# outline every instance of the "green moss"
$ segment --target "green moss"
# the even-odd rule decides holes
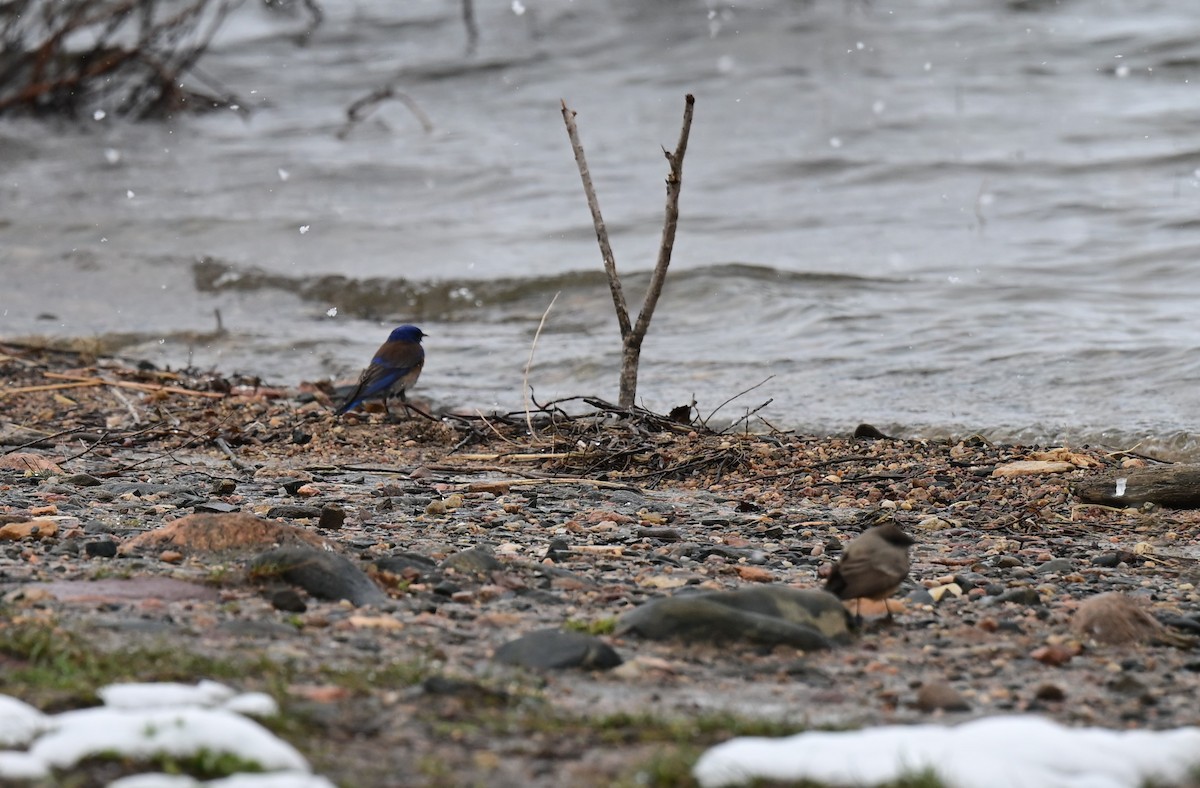
[[[263,658],[236,662],[215,659],[173,647],[169,643],[110,651],[99,649],[77,633],[60,628],[52,622],[25,622],[0,628],[0,656],[6,664],[0,675],[0,690],[50,710],[92,705],[98,702],[96,690],[107,684],[124,681],[189,681],[201,677],[215,679],[234,679],[258,673],[278,672],[281,668]]]
[[[152,772],[160,772],[172,775],[185,775],[199,780],[218,779],[241,773],[262,773],[266,770],[257,761],[246,759],[230,753],[201,749],[185,757],[162,753],[143,758],[135,758],[121,752],[107,751],[87,758],[71,766],[69,770],[58,772],[51,784],[59,788],[85,788],[89,786],[106,784],[120,777]]]
[[[115,579],[128,580],[133,576],[132,570],[124,567],[117,569],[110,566],[100,566],[90,573],[89,578],[91,580]]]
[[[615,630],[616,626],[616,618],[612,617],[607,617],[590,621],[575,619],[569,619],[563,624],[563,628],[568,630],[580,632],[595,636],[612,634]]]
[[[418,684],[428,676],[430,671],[422,659],[409,661],[395,661],[383,664],[350,669],[342,668],[322,667],[319,671],[321,678],[334,685],[356,692],[365,694],[382,689],[402,689]]]
[[[691,716],[676,716],[662,717],[647,713],[630,714],[622,712],[588,720],[587,724],[594,728],[602,739],[611,743],[643,743],[656,742],[686,744],[700,741],[713,743],[736,736],[760,736],[775,737],[791,735],[805,730],[805,726],[776,720],[744,717],[731,713],[714,713]]]
[[[652,755],[632,768],[615,783],[615,788],[693,788],[697,784],[691,773],[696,761],[702,753],[702,749],[686,746],[659,749]]]

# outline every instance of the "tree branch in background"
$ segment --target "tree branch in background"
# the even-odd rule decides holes
[[[467,40],[466,55],[473,55],[476,53],[480,36],[475,13],[474,0],[462,0],[462,17],[467,35]]]
[[[337,137],[343,140],[347,138],[350,132],[370,114],[376,107],[389,99],[398,99],[416,117],[426,134],[433,132],[434,127],[432,121],[411,96],[401,91],[396,90],[394,85],[387,85],[373,91],[352,103],[346,110],[347,121],[337,133]]]
[[[562,101],[562,112],[591,213],[613,299],[622,339],[622,358],[618,404],[623,407],[633,407],[636,396],[637,380],[642,344],[663,287],[673,248],[678,220],[678,202],[681,189],[683,160],[685,155],[693,116],[694,96],[689,93],[685,98],[685,107],[680,136],[675,152],[663,150],[670,167],[667,179],[667,197],[662,238],[657,262],[635,325],[631,325],[627,307],[613,254],[575,122],[575,113]]]
[[[185,86],[184,80],[207,50],[215,32],[240,0],[196,0],[167,4],[152,0],[55,0],[32,7],[28,2],[0,2],[0,112],[77,117],[90,114],[100,120],[106,114],[118,114],[135,119],[168,117],[178,111],[241,106],[234,96],[201,93]]]

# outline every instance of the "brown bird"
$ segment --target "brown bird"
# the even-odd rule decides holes
[[[894,524],[890,523],[868,529],[846,545],[842,558],[834,567],[824,588],[844,600],[867,598],[884,601],[889,620],[892,616],[886,601],[897,589],[908,573],[910,565],[907,550],[915,541]],[[861,623],[861,618],[856,607],[856,618]]]

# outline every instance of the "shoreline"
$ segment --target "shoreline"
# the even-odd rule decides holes
[[[1025,476],[994,476],[997,468],[1033,457],[1035,447],[993,445],[975,436],[957,442],[800,437],[789,433],[720,435],[602,412],[542,424],[533,440],[522,423],[411,420],[383,426],[377,413],[336,421],[312,389],[295,394],[241,380],[111,366],[81,369],[79,358],[0,345],[1,391],[75,382],[45,374],[106,378],[107,382],[3,395],[5,458],[25,454],[59,463],[59,470],[0,469],[0,527],[40,520],[56,526],[0,545],[4,672],[0,690],[49,712],[93,704],[95,688],[110,680],[216,680],[274,695],[284,713],[270,726],[307,756],[316,771],[343,785],[535,785],[688,784],[688,768],[704,747],[743,733],[784,734],[812,727],[958,721],[996,713],[1035,712],[1067,724],[1160,728],[1198,724],[1188,699],[1198,680],[1187,650],[1159,644],[1096,645],[1071,627],[1080,603],[1105,591],[1125,592],[1157,616],[1196,621],[1200,568],[1184,547],[1200,519],[1193,511],[1115,509],[1081,504],[1070,485],[1145,460],[1088,449],[1060,453],[1071,470]],[[895,598],[892,626],[865,605],[866,625],[850,642],[824,652],[740,642],[690,643],[613,634],[618,617],[649,600],[686,592],[777,586],[817,589],[841,545],[882,511],[916,538],[909,578]],[[196,514],[266,518],[323,540],[369,575],[384,599],[368,604],[324,600],[251,562],[270,544],[175,545],[124,553],[136,541]],[[496,648],[545,627],[590,633],[616,650],[625,663],[611,670],[528,671],[493,662]],[[43,430],[40,444],[18,448],[14,423]],[[930,704],[925,687],[945,687],[961,704]]]

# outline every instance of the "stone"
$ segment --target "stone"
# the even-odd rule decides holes
[[[650,601],[621,616],[616,627],[617,634],[631,633],[654,640],[671,639],[705,642],[738,641],[771,645],[788,645],[805,650],[822,650],[849,639],[849,614],[839,599],[826,591],[796,589],[779,585],[766,585],[732,591],[676,595]]]
[[[91,487],[100,486],[103,482],[98,478],[89,474],[83,473],[67,476],[63,481],[66,484],[78,487]]]
[[[1056,684],[1046,683],[1036,688],[1034,695],[1035,699],[1045,702],[1063,702],[1066,698],[1066,694],[1062,687]]]
[[[220,495],[224,496],[233,494],[237,488],[237,481],[229,478],[223,478],[215,481],[212,487],[212,493],[216,495]]]
[[[1009,590],[997,596],[986,598],[998,604],[1009,602],[1027,606],[1037,605],[1041,604],[1041,598],[1036,589],[1029,587],[1022,587]]]
[[[559,563],[570,560],[570,545],[565,539],[559,538],[555,538],[550,541],[547,547],[546,558],[552,562]]]
[[[402,577],[425,577],[435,571],[437,566],[436,562],[425,556],[415,553],[401,553],[379,558],[374,561],[374,566],[380,571],[387,572]]]
[[[1092,565],[1100,567],[1113,568],[1117,566],[1121,563],[1131,563],[1139,559],[1135,554],[1128,551],[1121,550],[1109,552],[1099,554],[1092,559]]]
[[[260,577],[277,577],[302,588],[314,597],[331,600],[346,600],[357,606],[383,603],[388,600],[387,595],[354,563],[341,554],[312,548],[307,546],[293,546],[274,549],[256,556],[251,563],[251,574]]]
[[[948,682],[939,680],[923,684],[918,691],[916,702],[917,708],[928,713],[936,711],[962,712],[970,711],[971,707],[964,697],[952,686]]]
[[[1069,573],[1073,570],[1074,566],[1073,562],[1069,559],[1065,558],[1055,558],[1041,564],[1034,569],[1035,573],[1040,574],[1065,574]]]
[[[320,517],[321,511],[318,507],[292,504],[281,504],[270,507],[265,516],[270,519],[314,519]]]
[[[185,554],[202,553],[240,552],[250,548],[274,547],[278,545],[328,549],[334,548],[319,536],[293,526],[262,519],[247,513],[225,514],[190,514],[151,531],[137,536],[121,545],[117,552],[125,555],[169,549],[177,550]]]
[[[24,522],[10,523],[0,526],[0,540],[47,539],[57,536],[58,527],[55,521],[46,519],[37,519]]]
[[[346,516],[346,512],[342,507],[335,504],[326,504],[320,511],[318,525],[319,528],[331,530],[339,529],[343,526]]]
[[[500,646],[493,656],[493,660],[500,663],[542,670],[555,670],[573,668],[596,670],[606,670],[621,665],[622,659],[612,647],[597,637],[583,633],[553,629],[546,629],[532,632]]]
[[[270,603],[274,609],[286,612],[302,613],[307,611],[307,606],[300,594],[293,589],[288,588],[279,590],[273,593],[270,598]]]
[[[193,505],[193,511],[199,513],[229,513],[241,510],[239,506],[221,501],[213,500],[207,500]]]
[[[110,540],[87,541],[84,545],[85,554],[91,557],[111,558],[116,556],[117,552],[117,543]]]
[[[480,546],[452,554],[443,560],[440,568],[444,570],[452,570],[460,574],[476,576],[484,576],[502,568],[502,564],[496,559],[492,550],[484,546]]]

